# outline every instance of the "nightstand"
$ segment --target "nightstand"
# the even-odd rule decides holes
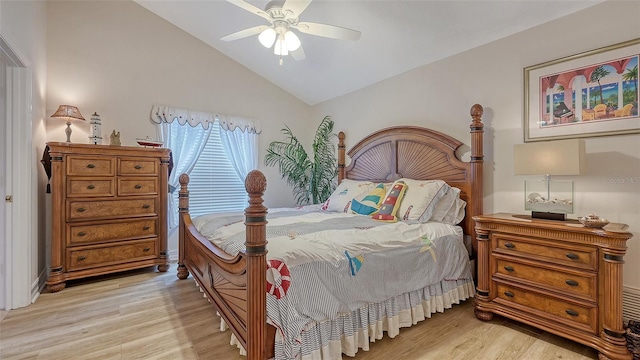
[[[524,215],[501,213],[474,217],[478,242],[478,283],[475,301],[475,314],[478,319],[489,321],[496,314],[525,323],[596,349],[600,359],[633,359],[626,347],[622,316],[623,257],[626,251],[626,241],[632,237],[627,225],[611,223],[603,229],[586,228],[576,220],[558,221],[533,219]]]

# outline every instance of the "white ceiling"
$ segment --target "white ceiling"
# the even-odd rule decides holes
[[[289,56],[285,57],[283,65],[279,65],[279,57],[273,54],[273,50],[264,48],[255,36],[230,42],[221,41],[220,37],[250,27],[268,24],[266,20],[223,0],[134,0],[139,4],[204,42],[310,105],[319,103],[354,91],[410,70],[510,35],[597,4],[603,0],[586,1],[568,0],[541,1],[509,0],[496,1],[476,0],[467,1],[453,0],[428,1],[424,0],[314,0],[300,16],[301,21],[325,23],[355,29],[363,34],[358,41],[338,40],[298,33],[306,56],[306,60],[296,61]],[[264,10],[267,0],[247,0],[255,6]]]

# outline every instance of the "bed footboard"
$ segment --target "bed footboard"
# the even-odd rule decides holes
[[[179,209],[180,214],[179,235],[179,244],[178,277],[183,280],[191,273],[198,285],[223,318],[246,351],[248,359],[266,359],[268,355],[272,356],[275,329],[266,325],[266,222],[267,208],[263,206],[263,195],[266,188],[266,179],[261,172],[254,170],[248,174],[245,184],[249,197],[249,205],[245,210],[246,222],[246,250],[235,256],[231,256],[213,244],[195,229],[188,211],[189,206],[188,175],[184,174],[180,176]],[[247,268],[257,270],[247,272]]]

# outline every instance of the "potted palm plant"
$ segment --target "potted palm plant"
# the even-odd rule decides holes
[[[265,166],[278,166],[281,175],[293,189],[293,193],[297,204],[302,205],[323,203],[331,194],[336,187],[337,163],[335,155],[335,147],[332,139],[336,136],[333,132],[333,122],[330,117],[326,116],[317,128],[312,146],[313,156],[309,156],[303,146],[288,126],[280,130],[285,136],[285,141],[274,141],[269,144],[265,158]]]

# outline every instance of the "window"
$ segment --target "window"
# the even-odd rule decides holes
[[[189,174],[190,205],[189,209],[191,216],[198,216],[206,213],[236,211],[242,210],[248,206],[248,198],[244,186],[244,178],[258,166],[258,135],[261,131],[259,121],[238,116],[209,113],[162,105],[153,105],[150,118],[157,126],[158,138],[172,151],[173,169],[169,177],[169,186],[172,191],[169,201],[169,229],[177,228],[179,221],[178,213],[180,177],[184,173]]]
[[[244,186],[244,182],[238,175],[225,152],[220,135],[220,122],[216,119],[210,132],[206,144],[189,175],[190,179],[188,188],[190,193],[189,198],[189,211],[192,217],[215,212],[242,211],[248,206],[248,197]],[[174,127],[189,126],[188,124],[180,125],[178,121],[173,121],[169,126]],[[177,205],[179,188],[172,194]],[[175,145],[179,147],[182,140],[178,140]],[[197,129],[202,129],[202,125],[198,125]],[[172,134],[177,132],[171,130]]]

